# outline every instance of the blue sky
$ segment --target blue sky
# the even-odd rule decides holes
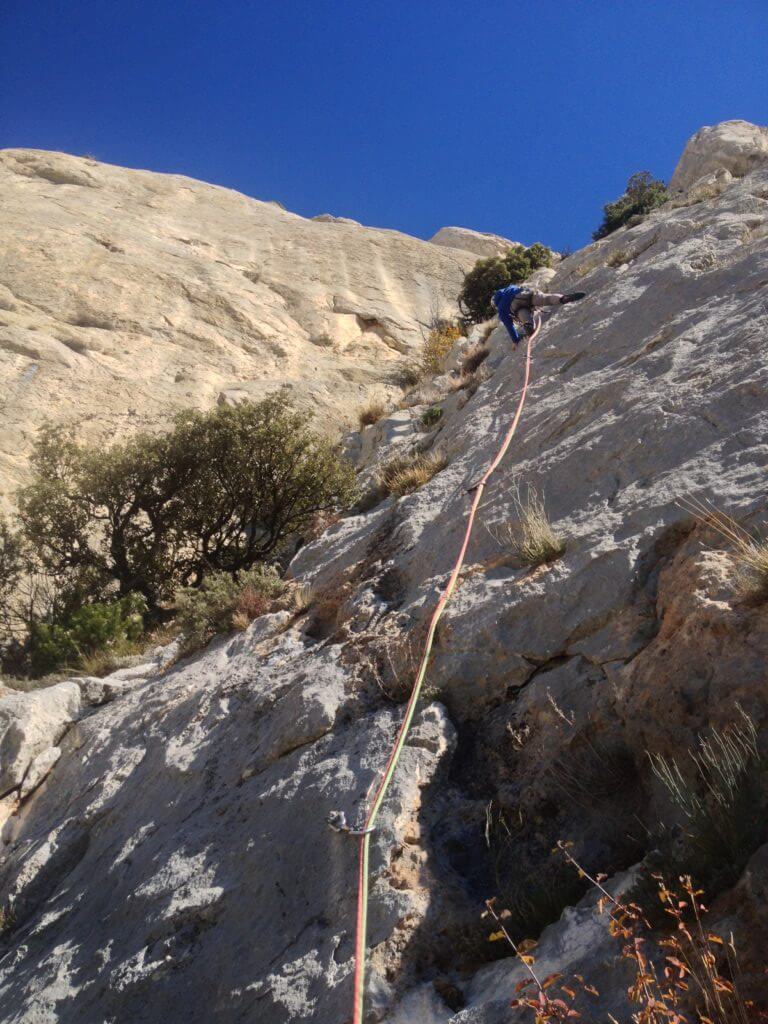
[[[523,4],[506,0],[389,0],[385,3],[279,0],[2,0],[0,7],[0,145],[62,150],[128,166],[178,172],[232,187],[262,199],[277,199],[304,216],[329,212],[426,237],[445,224],[458,224],[559,247],[584,245],[600,219],[602,204],[620,194],[630,173],[643,168],[668,179],[686,140],[699,126],[735,117],[768,123],[768,0],[667,0],[541,0]]]

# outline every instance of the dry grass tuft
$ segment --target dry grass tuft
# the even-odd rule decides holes
[[[763,601],[768,599],[768,540],[748,533],[734,518],[722,512],[709,502],[693,498],[685,498],[678,501],[679,507],[691,514],[700,522],[711,529],[723,540],[732,546],[734,559],[736,563],[736,584],[741,595],[746,598]]]
[[[467,352],[461,366],[461,373],[469,375],[474,373],[490,354],[490,347],[482,344],[475,346]]]
[[[429,481],[448,464],[447,457],[438,451],[425,454],[414,452],[406,455],[396,456],[384,465],[379,472],[379,482],[388,494],[402,496],[413,492]]]
[[[507,525],[502,532],[501,541],[510,547],[515,555],[523,565],[535,567],[552,562],[563,556],[567,542],[556,534],[548,518],[543,500],[534,489],[530,487],[526,498],[522,499],[518,491],[515,496],[514,502],[518,515],[517,522]]]
[[[374,424],[384,417],[387,413],[387,406],[381,399],[374,399],[361,409],[358,414],[359,425],[361,429]]]
[[[613,268],[616,268],[628,262],[629,262],[629,254],[624,250],[618,250],[609,256],[606,262],[606,266]]]

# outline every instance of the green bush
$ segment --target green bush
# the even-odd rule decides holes
[[[652,177],[649,171],[642,171],[632,175],[628,181],[625,193],[617,200],[604,206],[604,216],[602,224],[593,234],[593,239],[598,240],[605,237],[627,223],[633,218],[641,218],[652,210],[664,204],[670,198],[665,183]]]
[[[176,605],[178,613],[176,623],[182,635],[180,651],[181,655],[187,655],[202,647],[218,634],[246,628],[252,620],[268,611],[270,604],[283,590],[284,586],[276,569],[270,566],[259,566],[235,577],[223,572],[216,572],[209,575],[198,588],[184,588],[177,594]]]
[[[482,259],[466,274],[458,300],[467,325],[490,319],[496,313],[491,301],[495,291],[510,284],[518,284],[524,281],[538,268],[552,266],[552,253],[550,249],[539,242],[527,248],[521,245],[517,245],[509,249],[504,255]]]
[[[53,671],[64,666],[77,666],[82,659],[107,650],[116,655],[130,653],[143,632],[146,603],[140,594],[131,594],[114,602],[85,605],[65,618],[51,621],[39,620],[30,624],[29,653],[32,671],[37,674]]]
[[[443,415],[443,411],[441,407],[437,406],[432,406],[423,413],[420,418],[420,422],[425,429],[429,429],[437,424],[441,419]]]
[[[257,403],[218,408],[210,412],[185,412],[176,417],[172,430],[164,435],[141,434],[107,448],[84,448],[63,431],[48,427],[42,431],[33,456],[34,481],[19,494],[21,529],[42,570],[56,584],[61,604],[68,613],[83,604],[141,592],[152,613],[180,587],[199,584],[209,571],[237,573],[280,553],[290,537],[305,528],[315,514],[350,504],[354,495],[354,471],[339,455],[332,443],[309,430],[310,415],[298,412],[276,395]]]

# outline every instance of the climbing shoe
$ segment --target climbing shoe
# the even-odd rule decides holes
[[[583,299],[587,294],[584,292],[576,292],[563,295],[560,300],[560,304],[565,304]]]

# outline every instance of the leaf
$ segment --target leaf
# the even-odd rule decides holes
[[[506,938],[504,931],[499,930],[494,932],[489,935],[488,940],[492,942],[495,941],[505,940]]]
[[[558,972],[554,972],[546,977],[542,983],[542,988],[546,990],[553,983],[563,977],[562,973]]]
[[[526,953],[533,949],[537,947],[537,941],[530,939],[526,939],[517,945],[520,952]]]
[[[724,945],[724,941],[718,936],[712,933],[707,933],[707,941],[715,943],[722,946]]]

